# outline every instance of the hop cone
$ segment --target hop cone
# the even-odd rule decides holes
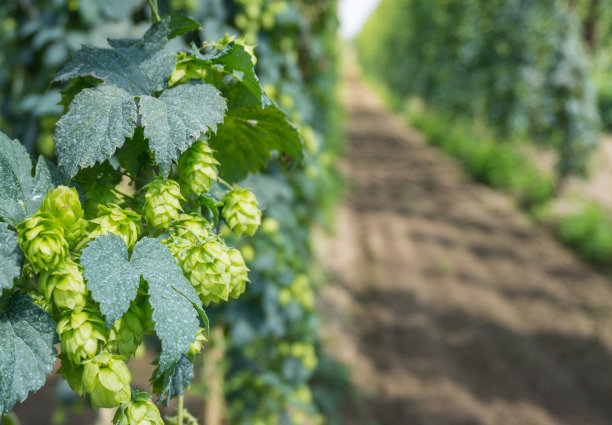
[[[172,237],[161,241],[163,244],[167,246],[170,252],[176,260],[178,265],[182,268],[189,249],[195,245],[190,240],[178,237]]]
[[[83,218],[84,214],[76,189],[64,186],[60,186],[49,191],[38,210],[39,213],[47,213],[55,218],[62,227],[64,231],[64,236],[70,246],[74,245],[83,237],[87,223]]]
[[[62,351],[70,361],[76,364],[80,364],[85,360],[94,357],[97,353],[101,345],[106,342],[104,321],[98,312],[90,309],[85,309],[80,312],[72,312],[68,311],[63,314],[58,323],[57,330],[61,343]]]
[[[57,372],[67,381],[70,387],[79,395],[83,395],[82,377],[84,368],[83,365],[77,365],[71,362],[63,352],[58,356],[61,361],[61,365]]]
[[[109,331],[108,340],[108,346],[117,351],[121,355],[127,357],[134,354],[141,343],[144,334],[143,323],[143,318],[144,314],[140,307],[136,304],[132,304],[125,314],[113,324]]]
[[[19,244],[25,256],[32,265],[33,269],[37,272],[52,269],[61,264],[69,254],[69,248],[68,243],[65,238],[63,228],[53,217],[46,213],[39,213],[35,215],[27,218],[17,226]]]
[[[139,231],[138,224],[140,220],[140,215],[128,209],[123,209],[116,204],[102,205],[98,205],[98,217],[90,221],[95,225],[90,233],[90,238],[93,239],[101,235],[106,235],[113,233],[121,237],[129,248],[137,241]]]
[[[230,297],[237,299],[246,290],[246,282],[248,282],[248,270],[241,253],[238,249],[232,248],[228,252],[231,261],[230,270],[231,279],[230,284]]]
[[[204,344],[207,340],[205,333],[205,329],[199,328],[198,332],[196,336],[196,340],[191,344],[189,349],[188,354],[193,362],[195,355],[201,352]]]
[[[117,413],[115,417],[115,423],[118,425],[164,425],[164,424],[159,411],[155,404],[151,401],[149,396],[144,393],[140,393],[130,401],[128,405],[124,408],[122,407]]]
[[[250,236],[254,234],[261,223],[261,212],[258,207],[258,203],[254,194],[247,189],[237,187],[226,193],[222,200],[224,203],[222,213],[225,220],[233,231],[239,236],[243,235]]]
[[[78,313],[86,306],[87,289],[85,285],[81,270],[78,264],[68,258],[64,263],[52,270],[41,272],[39,279],[39,288],[40,292],[45,294],[46,299],[58,309],[63,310],[73,310]]]
[[[145,186],[147,190],[145,196],[144,213],[149,224],[159,229],[168,229],[171,222],[179,218],[179,210],[182,209],[180,201],[184,199],[180,191],[180,187],[176,181],[170,179],[166,180],[161,179],[157,179]]]
[[[183,269],[205,305],[222,300],[227,300],[230,292],[231,273],[230,275],[231,260],[225,245],[217,241],[213,240],[199,245],[195,245],[188,249],[183,264]]]
[[[172,236],[186,239],[193,243],[198,243],[202,240],[206,239],[209,235],[210,223],[202,216],[195,214],[180,214],[177,220],[172,224],[171,231]]]
[[[122,357],[109,354],[110,353],[104,353],[96,356],[84,365],[83,376],[83,389],[90,394],[92,406],[97,409],[101,407],[108,408],[117,407],[122,403],[126,403],[130,401],[131,395],[130,382],[131,384],[131,375]]]
[[[197,141],[182,155],[178,163],[178,172],[181,182],[185,183],[189,190],[196,195],[207,192],[210,188],[213,182],[217,180],[218,176],[218,172],[217,167],[219,163],[213,156],[213,151],[205,141]]]

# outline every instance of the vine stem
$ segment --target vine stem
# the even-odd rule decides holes
[[[177,410],[178,408],[177,417],[177,425],[183,425],[183,420],[184,400],[184,393],[178,397],[178,405]]]
[[[151,10],[153,23],[155,23],[161,21],[161,19],[158,10],[157,0],[147,0],[147,2]]]

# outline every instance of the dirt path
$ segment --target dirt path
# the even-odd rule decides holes
[[[369,396],[364,403],[350,407],[346,424],[417,425],[491,425],[612,424],[612,286],[607,279],[584,265],[546,231],[532,224],[505,196],[468,180],[455,162],[427,144],[398,117],[388,114],[372,92],[350,73],[344,97],[348,110],[348,157],[343,167],[351,188],[337,219],[337,235],[326,243],[320,255],[335,284],[327,286],[322,295],[324,335],[334,355],[351,367],[356,386]]]

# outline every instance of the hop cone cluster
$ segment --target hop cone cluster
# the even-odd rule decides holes
[[[96,356],[89,361],[84,366],[83,375],[82,379],[83,387],[90,395],[92,404],[94,408],[111,408],[119,406],[122,403],[129,403],[131,396],[131,375],[124,361],[123,357],[114,355],[108,353],[104,353]]]
[[[104,205],[100,204],[98,207],[98,213],[96,218],[91,221],[93,227],[89,235],[92,240],[101,235],[106,235],[113,233],[121,237],[129,248],[137,241],[139,232],[138,223],[140,220],[140,215],[128,209],[123,209],[115,204]]]
[[[36,272],[43,270],[50,270],[60,265],[69,256],[69,246],[64,236],[64,231],[61,225],[52,216],[47,213],[38,213],[35,215],[27,218],[17,226],[19,244],[25,256]]]
[[[222,243],[215,240],[211,240],[199,245],[195,245],[187,250],[183,263],[183,269],[191,283],[195,288],[200,298],[205,305],[223,300],[227,301],[231,290],[231,283],[232,277],[230,272],[231,262],[227,247]]]
[[[156,179],[146,186],[144,213],[148,223],[158,229],[164,230],[169,228],[171,222],[179,218],[179,211],[182,209],[181,202],[184,198],[181,194],[180,185],[175,181],[170,179],[166,180],[160,179]]]
[[[197,141],[182,155],[178,163],[178,173],[180,181],[186,185],[189,190],[196,195],[207,192],[210,188],[213,182],[217,180],[218,176],[218,172],[217,167],[219,163],[213,156],[214,152],[205,141]]]
[[[72,310],[76,312],[80,312],[85,308],[87,299],[87,291],[80,266],[71,259],[67,259],[66,261],[54,269],[41,272],[39,279],[39,289],[41,293],[45,294],[46,299],[56,308],[60,310]]]
[[[76,312],[66,311],[62,316],[57,325],[57,332],[61,341],[62,353],[64,353],[70,361],[76,364],[81,364],[84,360],[92,358],[98,353],[99,349],[106,341],[105,322],[97,311],[85,308],[82,312]]]
[[[256,197],[250,190],[238,187],[236,187],[226,193],[222,199],[224,204],[222,212],[223,217],[233,231],[238,236],[252,236],[261,224],[261,212],[258,207],[258,203]]]
[[[49,191],[38,210],[38,213],[45,213],[55,218],[58,223],[62,226],[64,233],[64,237],[70,246],[74,246],[84,235],[87,224],[84,218],[84,213],[76,189],[64,186],[60,186],[55,189]]]

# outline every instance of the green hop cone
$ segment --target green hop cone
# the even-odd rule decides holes
[[[108,333],[108,343],[107,348],[117,352],[122,356],[129,357],[135,353],[142,341],[144,332],[143,323],[143,319],[144,313],[136,303],[133,303],[125,314],[113,324]]]
[[[238,249],[232,248],[228,252],[231,261],[230,272],[231,277],[230,288],[230,296],[235,299],[239,298],[246,289],[246,283],[249,281],[248,276],[248,269],[243,258],[241,253]]]
[[[198,243],[207,238],[210,233],[210,223],[202,216],[195,214],[180,214],[177,220],[171,225],[171,236],[186,239],[193,243]]]
[[[71,362],[63,352],[58,356],[61,361],[61,365],[57,372],[59,374],[66,380],[71,388],[79,395],[83,395],[82,377],[84,366],[79,364],[78,365]]]
[[[258,207],[258,203],[256,197],[250,190],[238,187],[236,187],[226,193],[222,199],[224,205],[222,211],[223,217],[234,233],[239,236],[243,235],[252,236],[261,224],[261,212]]]
[[[53,270],[45,271],[41,272],[38,283],[40,292],[44,294],[47,300],[54,305],[57,310],[73,310],[78,313],[86,306],[87,290],[83,277],[80,266],[71,259],[67,259],[66,261]]]
[[[39,213],[47,213],[55,218],[59,224],[63,227],[64,232],[64,236],[70,246],[74,245],[84,236],[87,223],[84,219],[84,213],[76,189],[64,186],[60,186],[49,191],[38,210]]]
[[[179,211],[182,209],[180,201],[184,199],[181,193],[179,184],[175,181],[170,179],[166,180],[161,179],[157,179],[146,185],[144,213],[148,223],[156,228],[164,230],[169,228],[171,222],[179,218]]]
[[[164,425],[164,424],[159,411],[155,404],[150,400],[150,396],[145,393],[137,393],[127,405],[123,405],[117,412],[114,419],[114,423],[118,425]]]
[[[190,240],[179,237],[171,237],[160,241],[165,245],[166,245],[170,252],[174,257],[178,265],[182,268],[187,254],[189,249],[195,245]]]
[[[107,353],[102,353],[93,358],[84,365],[82,381],[84,390],[90,394],[91,401],[93,408],[111,408],[119,406],[122,403],[129,403],[131,396],[131,375],[124,361],[123,357],[114,355]]]
[[[178,164],[178,173],[180,181],[185,184],[190,191],[197,196],[208,191],[213,183],[218,177],[218,171],[217,167],[219,163],[213,156],[214,152],[205,141],[197,141],[180,157]]]
[[[231,260],[226,246],[222,243],[215,240],[205,242],[201,245],[195,245],[188,249],[182,266],[188,278],[205,305],[223,300],[227,301],[230,293],[231,273],[230,275]]]
[[[204,328],[199,328],[198,332],[196,336],[196,340],[190,344],[190,349],[189,347],[188,355],[193,362],[195,355],[199,354],[202,350],[205,342],[207,342],[207,337],[206,339],[205,332],[206,332]]]
[[[92,358],[98,353],[99,349],[106,341],[105,323],[101,316],[97,311],[87,308],[79,312],[66,311],[61,317],[57,325],[57,330],[61,343],[62,351],[70,361],[76,364],[81,364],[84,360]]]
[[[69,255],[69,247],[64,235],[63,227],[50,215],[46,213],[39,213],[35,215],[28,217],[17,226],[19,244],[25,256],[36,272],[53,269],[62,263]]]
[[[121,237],[129,248],[137,241],[139,230],[138,224],[141,218],[141,216],[131,210],[122,208],[115,204],[103,205],[99,204],[97,218],[91,220],[93,227],[90,233],[90,238],[93,239],[101,235],[106,235],[113,233]]]

